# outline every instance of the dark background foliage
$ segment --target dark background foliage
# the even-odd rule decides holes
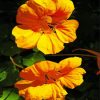
[[[9,56],[13,56],[13,57],[18,64],[23,65],[22,63],[23,57],[24,57],[32,53],[32,50],[27,51],[17,48],[16,44],[14,42],[14,38],[11,34],[12,29],[16,24],[16,12],[19,6],[25,2],[25,0],[0,0],[0,94],[2,97],[2,94],[9,90],[10,91],[6,98],[0,99],[1,100],[13,100],[12,97],[15,96],[16,96],[16,100],[20,100],[22,99],[18,97],[16,90],[13,90],[13,85],[16,80],[16,77],[18,77],[18,71],[14,65],[12,64],[10,59]],[[77,40],[74,42],[69,44],[65,44],[65,49],[59,54],[72,54],[72,50],[79,48],[81,48],[90,49],[95,51],[100,52],[100,9],[99,0],[73,0],[73,1],[75,5],[75,10],[72,15],[71,18],[77,19],[79,21],[80,25],[77,31]],[[96,71],[98,70],[96,59],[97,58],[91,57],[81,57],[83,58],[83,62],[82,66],[87,72],[86,76],[85,74],[84,77],[84,83],[80,86],[72,90],[66,88],[69,94],[67,95],[66,100],[100,100],[99,94],[100,92],[100,79],[99,75],[96,75]],[[50,60],[57,61],[57,62],[62,59],[66,57],[67,56],[53,56],[55,57],[49,56],[45,56],[45,58]],[[77,53],[88,54],[87,52],[79,51],[78,51],[74,53]],[[11,98],[10,99],[6,99],[8,98],[9,94]],[[12,93],[13,93],[13,96],[11,95],[10,94]],[[24,59],[25,61],[27,60],[25,59]],[[13,74],[13,78],[12,76]]]

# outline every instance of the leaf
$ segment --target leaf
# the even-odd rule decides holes
[[[18,64],[22,65],[22,57],[19,55],[17,55],[14,59],[14,61]]]
[[[42,54],[38,53],[33,53],[35,54],[31,54],[26,57],[23,58],[23,65],[28,66],[30,66],[37,62],[45,60],[44,56]]]
[[[6,80],[7,74],[7,73],[8,72],[4,71],[0,73],[0,82],[4,80],[5,78]]]
[[[18,48],[14,42],[10,41],[2,41],[2,43],[0,45],[0,50],[1,54],[5,55],[6,56],[12,56],[16,54],[19,54],[21,51],[22,50]]]
[[[35,52],[39,52],[40,51],[36,48],[33,48],[34,53]]]
[[[19,72],[13,64],[7,62],[6,61],[4,65],[3,63],[1,67],[0,65],[0,73],[3,73],[2,79],[0,81],[0,87],[10,86],[14,85],[14,84],[18,78],[18,76]],[[3,67],[3,68],[2,69],[2,67]]]
[[[4,90],[3,88],[3,93],[1,97],[0,96],[0,100],[23,100],[18,94],[16,89],[12,88],[5,88]]]
[[[84,49],[79,48],[79,49],[72,50],[74,51],[81,50],[86,51],[96,56],[97,58],[97,63],[99,71],[100,69],[100,53],[92,50]],[[98,70],[97,75],[100,75],[100,71],[99,72]]]

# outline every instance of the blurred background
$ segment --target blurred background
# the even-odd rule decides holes
[[[79,22],[79,27],[77,31],[77,40],[74,42],[69,44],[65,44],[65,49],[59,54],[72,54],[72,50],[79,48],[89,49],[92,50],[96,51],[100,53],[100,7],[99,3],[100,4],[99,0],[73,0],[73,1],[75,5],[75,10],[70,18],[71,19],[77,19]],[[21,58],[22,58],[28,54],[24,51],[24,53],[23,54],[23,50],[19,49],[14,42],[14,39],[11,34],[12,29],[16,24],[16,13],[19,6],[25,2],[25,0],[0,0],[0,67],[3,66],[5,68],[7,67],[9,58],[9,56],[14,56],[16,60],[19,63],[21,63]],[[100,100],[99,93],[100,95],[100,76],[95,74],[98,70],[97,61],[96,57],[81,57],[83,58],[83,62],[82,66],[87,72],[86,76],[85,74],[84,77],[84,83],[80,86],[72,90],[66,88],[69,94],[66,96],[66,100]],[[47,59],[55,61],[58,61],[66,57],[67,56],[59,56],[61,57],[56,56],[52,57],[53,56],[45,56],[46,58]],[[90,54],[84,51],[76,51],[75,54]],[[0,89],[2,90],[2,86],[4,89],[5,87],[8,88],[10,87],[7,85],[2,85],[1,78],[0,81],[0,85],[1,85]],[[30,53],[33,51],[29,50]],[[0,71],[3,70],[5,69],[1,69],[0,70]],[[15,54],[16,55],[18,56],[15,57]],[[1,92],[0,92],[1,94],[3,93]],[[2,99],[0,99],[0,100],[4,100]],[[3,99],[6,100],[8,99]],[[3,65],[7,65],[5,66]],[[9,81],[9,78],[8,79]]]

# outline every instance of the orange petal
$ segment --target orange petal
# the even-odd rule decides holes
[[[52,33],[48,34],[43,34],[38,42],[37,47],[37,48],[45,54],[54,54],[60,52],[64,47],[62,42],[58,40],[57,35],[56,37],[55,33]]]
[[[43,72],[47,72],[52,70],[56,70],[54,71],[58,70],[56,69],[60,67],[59,64],[51,61],[43,61],[39,62],[35,64],[36,66],[37,67],[43,71]]]
[[[17,82],[16,81],[15,87],[19,89],[19,90],[23,90],[31,86],[31,85],[33,81],[25,80],[21,80]]]
[[[37,14],[35,13],[34,9],[33,9],[26,4],[24,4],[19,7],[16,19],[18,24],[20,24],[20,28],[21,27],[25,29],[29,29],[27,28],[32,29],[35,30],[33,31],[39,30],[41,26],[40,26],[39,22],[39,18]]]
[[[33,81],[35,77],[39,75],[39,73],[36,69],[34,65],[29,67],[28,67],[24,69],[20,72],[20,77],[24,79],[32,81],[32,79]]]
[[[35,32],[34,32],[31,30],[26,29],[22,29],[17,26],[15,26],[12,31],[12,35],[16,36],[15,37],[15,40],[18,47],[22,48],[29,49],[36,47],[38,41],[41,35],[41,33]]]
[[[62,23],[57,25],[55,28],[56,33],[58,37],[62,42],[67,43],[73,42],[76,38],[76,31],[78,27],[79,24],[78,23],[76,20],[66,20],[68,21],[63,21]]]
[[[72,1],[70,0],[57,0],[55,1],[56,5],[56,12],[52,15],[53,23],[56,23],[69,18],[72,13],[74,9],[74,5]]]

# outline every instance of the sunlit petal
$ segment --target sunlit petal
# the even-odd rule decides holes
[[[28,49],[36,47],[36,45],[41,35],[41,33],[39,32],[34,32],[31,30],[19,28],[18,26],[15,26],[13,30],[12,29],[12,33],[15,37],[15,40],[18,47],[23,48],[27,48]]]
[[[76,31],[78,27],[78,22],[75,20],[69,20],[62,22],[62,23],[57,25],[55,28],[56,33],[58,37],[62,42],[67,43],[73,42],[76,38],[77,36],[76,35]]]
[[[51,33],[53,34],[43,34],[39,40],[37,46],[37,48],[41,51],[46,54],[53,54],[57,53],[63,49],[64,47],[62,42],[58,40],[58,38],[54,35],[56,34]]]

